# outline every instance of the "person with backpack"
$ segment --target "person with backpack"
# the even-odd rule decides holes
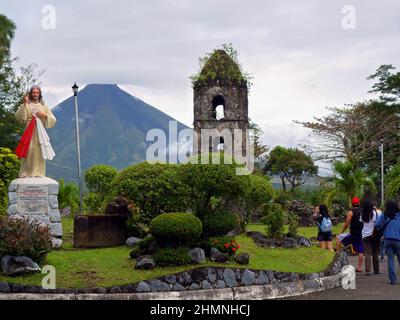
[[[313,219],[316,220],[318,227],[318,233],[317,238],[319,242],[322,249],[326,249],[334,252],[332,245],[332,222],[326,205],[322,204],[316,207],[314,213]]]
[[[341,233],[337,237],[337,251],[339,251],[342,244],[346,247],[350,245],[352,246],[352,250],[358,253],[358,262],[356,272],[362,272],[362,268],[364,257],[364,248],[362,240],[362,234],[363,224],[360,220],[361,212],[359,199],[355,196],[352,200],[352,209],[347,213],[345,222],[342,229]],[[343,235],[348,228],[350,228],[350,234]]]
[[[390,284],[397,284],[397,279],[395,269],[394,257],[396,254],[399,265],[400,265],[400,210],[398,204],[394,200],[389,200],[386,204],[384,212],[381,216],[379,216],[375,224],[374,235],[376,239],[380,239],[383,233],[385,241],[385,249],[388,259],[388,272]]]
[[[375,223],[378,218],[378,214],[374,207],[372,203],[369,199],[362,200],[360,221],[363,223],[362,235],[362,239],[365,253],[365,270],[367,275],[370,275],[371,269],[371,259],[374,272],[374,274],[379,274],[379,255],[380,239],[375,239],[373,236],[373,231]]]

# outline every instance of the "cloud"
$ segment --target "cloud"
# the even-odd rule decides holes
[[[75,80],[81,86],[90,83],[118,83],[132,94],[188,125],[193,123],[192,89],[189,78],[198,68],[198,58],[222,43],[232,42],[239,53],[240,62],[254,77],[249,99],[249,116],[266,129],[280,130],[281,134],[269,133],[268,140],[273,143],[291,143],[297,139],[291,120],[309,120],[314,115],[324,115],[326,106],[337,106],[368,98],[367,92],[371,85],[366,79],[380,64],[391,63],[400,68],[399,35],[400,2],[393,0],[351,0],[356,12],[356,30],[344,30],[341,23],[343,18],[342,8],[348,1],[322,1],[314,0],[268,1],[256,0],[249,2],[235,0],[203,1],[171,0],[137,1],[119,0],[114,1],[96,0],[53,2],[56,13],[56,30],[44,30],[41,26],[41,9],[48,1],[37,1],[33,7],[22,1],[2,0],[2,11],[16,22],[17,30],[12,49],[13,54],[20,57],[20,65],[35,62],[47,71],[41,79],[47,103],[52,106],[72,95],[71,86]]]

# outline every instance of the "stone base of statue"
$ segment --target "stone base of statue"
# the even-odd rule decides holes
[[[61,222],[61,216],[58,207],[58,201],[59,183],[52,179],[45,177],[31,177],[27,178],[19,178],[14,180],[10,183],[8,192],[9,204],[7,211],[9,217],[18,219],[25,218],[48,226],[52,239],[52,245],[55,249],[61,247],[63,234]]]

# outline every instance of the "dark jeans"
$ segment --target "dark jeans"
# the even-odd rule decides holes
[[[382,240],[380,242],[380,259],[383,260],[384,260],[385,253],[385,249],[384,240],[382,237]]]
[[[395,283],[397,282],[397,276],[396,278],[395,268],[394,257],[396,254],[399,265],[400,265],[400,241],[393,240],[389,239],[385,239],[385,248],[388,259],[388,270],[390,282],[394,284]]]
[[[371,236],[369,236],[363,239],[363,243],[365,255],[365,266],[366,272],[371,272],[371,259],[372,261],[373,269],[375,274],[379,274],[379,252],[380,242],[375,240],[373,240]]]

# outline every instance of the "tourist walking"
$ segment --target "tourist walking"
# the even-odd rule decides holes
[[[382,233],[383,232],[385,243],[385,250],[388,258],[387,262],[388,268],[388,272],[390,284],[397,284],[397,278],[395,270],[395,265],[394,258],[396,255],[400,267],[400,211],[397,202],[390,200],[386,203],[383,215],[379,216],[375,224],[376,229]]]
[[[354,197],[352,200],[352,209],[347,213],[345,222],[342,229],[341,233],[337,237],[336,247],[339,252],[342,243],[346,247],[350,245],[352,246],[352,250],[358,254],[358,264],[355,272],[362,272],[362,268],[364,257],[364,248],[362,240],[362,234],[363,224],[360,220],[361,215],[360,202],[358,198]],[[345,235],[345,231],[349,228],[351,233]]]
[[[313,218],[317,222],[318,228],[318,233],[317,238],[320,244],[320,248],[329,250],[333,252],[332,239],[332,223],[331,218],[329,214],[327,206],[323,204],[319,206],[315,207]]]
[[[371,260],[374,274],[379,274],[379,255],[380,239],[375,239],[373,236],[373,231],[375,223],[378,218],[378,214],[374,208],[373,203],[368,199],[362,200],[361,209],[361,213],[360,220],[363,224],[362,234],[362,238],[365,254],[365,270],[367,275],[369,275],[371,271]]]

